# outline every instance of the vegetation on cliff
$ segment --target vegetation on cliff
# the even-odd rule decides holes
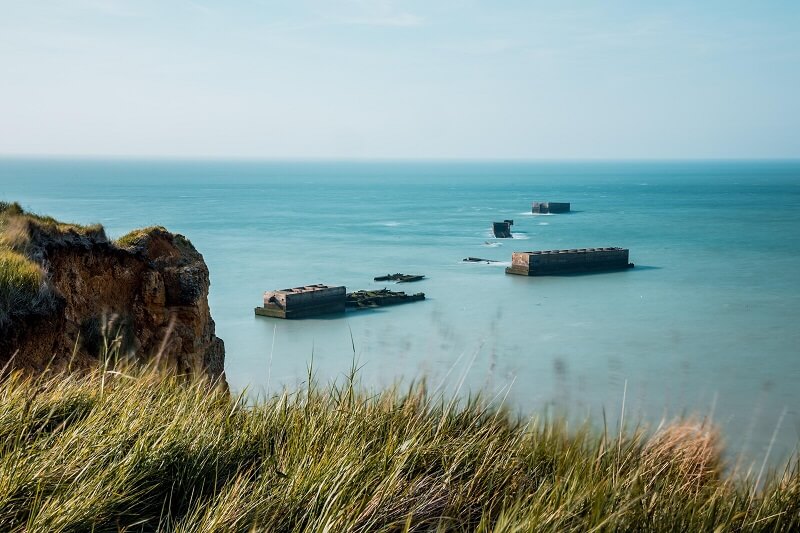
[[[148,235],[154,231],[166,232],[167,230],[162,226],[149,226],[151,227],[141,228],[133,230],[116,240],[117,244],[122,247],[134,247],[142,243],[148,236]]]
[[[46,219],[25,213],[17,203],[0,202],[0,330],[9,324],[15,315],[22,315],[49,305],[51,298],[46,286],[42,267],[24,254],[25,249],[24,244],[19,237],[21,225],[31,220],[43,220],[43,223],[56,223]]]
[[[97,231],[102,230],[102,226],[98,224],[84,225],[60,221],[50,216],[41,215],[25,211],[18,202],[6,202],[0,201],[0,224],[6,223],[13,218],[35,223],[61,233],[74,232],[85,234]]]
[[[249,405],[202,380],[141,367],[111,369],[106,366],[80,375],[46,372],[36,377],[19,373],[6,374],[0,385],[0,524],[8,531],[435,531],[746,530],[795,531],[800,527],[800,474],[796,466],[783,473],[764,477],[761,490],[754,490],[754,477],[723,476],[715,433],[703,424],[677,423],[651,435],[639,430],[598,432],[550,420],[520,421],[477,398],[458,404],[426,392],[423,385],[371,394],[354,385],[352,377],[337,385],[301,387]]]
[[[43,273],[40,267],[20,254],[8,249],[0,249],[0,324],[10,320],[12,312],[27,306],[37,298],[43,281]]]

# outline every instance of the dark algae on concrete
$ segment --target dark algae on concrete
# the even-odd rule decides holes
[[[413,282],[424,280],[425,276],[423,275],[414,275],[398,273],[394,274],[388,274],[384,276],[380,276],[374,277],[374,281],[378,282],[381,281],[394,281],[398,283]]]
[[[425,298],[425,293],[407,294],[401,291],[391,291],[387,289],[381,289],[379,290],[363,290],[352,292],[347,295],[347,306],[358,309],[367,308],[372,308],[424,300]]]

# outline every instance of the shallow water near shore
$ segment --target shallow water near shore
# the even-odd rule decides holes
[[[625,398],[625,419],[651,422],[688,413],[710,416],[724,429],[730,460],[759,465],[768,452],[772,465],[788,458],[800,438],[800,162],[601,162],[571,163],[135,161],[115,160],[0,159],[0,200],[19,201],[26,209],[79,223],[101,222],[113,238],[137,227],[158,224],[188,236],[205,257],[212,275],[211,305],[219,336],[226,342],[228,381],[236,391],[247,387],[255,395],[304,382],[310,360],[319,381],[341,379],[356,358],[362,383],[377,387],[426,375],[430,384],[455,391],[465,374],[460,394],[480,390],[522,413],[564,411],[575,417],[615,423]],[[427,294],[425,302],[316,319],[285,321],[253,316],[264,290],[310,283],[344,284],[350,290],[388,287]],[[590,275],[528,278],[503,274],[512,251],[621,245],[631,249],[632,270]],[[574,212],[562,215],[532,215],[529,208],[534,200],[571,201]],[[397,272],[427,275],[424,281],[398,285],[372,282],[372,277]],[[493,220],[514,219],[515,240],[495,240],[489,231]],[[461,262],[467,256],[499,260],[493,264]]]

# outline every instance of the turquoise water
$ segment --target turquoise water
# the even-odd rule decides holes
[[[800,162],[592,163],[193,162],[0,159],[0,199],[20,201],[26,208],[76,222],[102,222],[111,236],[119,236],[134,227],[160,224],[188,236],[205,256],[212,275],[211,305],[218,333],[226,342],[228,379],[234,389],[258,394],[304,381],[311,356],[319,380],[340,379],[356,356],[364,384],[378,386],[423,376],[454,391],[464,375],[461,394],[480,389],[520,411],[563,410],[577,417],[616,420],[625,394],[625,419],[653,422],[691,412],[711,417],[726,431],[730,456],[760,465],[775,434],[770,463],[787,458],[800,437]],[[349,289],[384,287],[372,277],[395,272],[426,274],[427,280],[400,288],[425,291],[429,300],[396,308],[348,313],[345,317],[284,321],[253,316],[264,290],[313,283],[345,284]],[[512,251],[621,245],[630,249],[634,270],[583,276],[528,278],[504,275],[505,264],[464,264],[461,259],[471,255],[509,262]],[[575,212],[567,215],[533,216],[529,211],[533,200],[570,201]],[[514,218],[517,238],[489,247],[491,221]]]

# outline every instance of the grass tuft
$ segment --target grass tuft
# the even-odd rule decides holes
[[[39,266],[19,253],[6,249],[0,249],[0,288],[7,285],[18,287],[22,290],[27,290],[33,292],[37,290],[42,281],[42,272]]]
[[[24,211],[20,204],[16,202],[10,202],[0,201],[0,217],[13,216],[18,216],[24,214]]]
[[[9,249],[3,248],[0,243],[0,326],[6,324],[14,313],[28,309],[40,299],[44,284],[44,273],[39,265],[20,254]]]

